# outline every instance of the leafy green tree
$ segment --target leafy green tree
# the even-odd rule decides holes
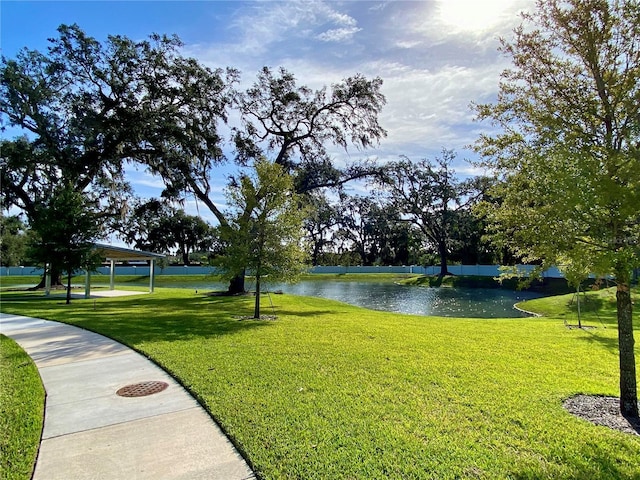
[[[401,220],[394,206],[383,201],[377,195],[365,196],[352,196],[340,195],[339,206],[335,207],[339,212],[338,229],[336,233],[336,240],[341,240],[344,245],[348,245],[351,251],[359,257],[358,263],[362,265],[406,265],[416,258],[416,236],[412,230],[411,226]]]
[[[25,136],[1,142],[0,181],[2,185],[2,202],[5,207],[16,206],[24,211],[29,221],[46,202],[50,191],[60,183],[72,185],[76,192],[82,192],[90,201],[99,200],[104,224],[118,217],[131,191],[125,177],[126,162],[163,158],[166,169],[173,168],[172,156],[163,149],[157,139],[183,140],[181,153],[209,152],[207,158],[218,157],[216,128],[226,86],[220,74],[201,67],[196,61],[181,58],[176,52],[181,45],[177,38],[154,35],[147,41],[136,42],[122,36],[111,36],[102,44],[84,33],[77,25],[61,25],[58,38],[53,38],[46,53],[24,49],[13,59],[3,58],[0,68],[0,117],[4,124],[25,131]],[[186,132],[198,131],[198,146],[185,141]],[[208,107],[195,112],[194,104]]]
[[[199,217],[188,215],[183,210],[178,210],[170,223],[171,238],[174,240],[177,247],[177,253],[182,256],[183,265],[190,265],[189,257],[191,253],[200,250],[206,250],[213,246],[215,240],[211,226]]]
[[[425,159],[416,162],[404,157],[399,161],[388,164],[384,173],[377,178],[377,182],[388,194],[389,200],[401,219],[412,224],[423,234],[428,246],[436,250],[440,263],[440,277],[448,274],[447,263],[453,244],[461,239],[458,229],[458,219],[463,211],[468,210],[478,197],[482,183],[479,179],[463,181],[457,178],[451,165],[456,156],[452,151],[444,150],[442,154],[433,161]]]
[[[179,45],[175,39],[154,37],[152,41],[136,43],[123,37],[110,37],[105,45],[85,35],[79,27],[62,25],[59,29],[59,37],[52,39],[47,54],[23,48],[14,59],[3,58],[0,70],[0,114],[7,125],[24,130],[29,136],[3,141],[1,167],[4,206],[18,206],[29,216],[41,201],[48,196],[51,187],[63,180],[78,191],[105,200],[118,200],[117,196],[128,192],[122,163],[142,154],[145,146],[143,131],[151,120],[143,100],[150,89],[144,72],[153,68],[159,58]],[[119,203],[103,202],[103,206],[119,207]]]
[[[340,199],[341,213],[339,223],[339,231],[337,234],[342,241],[350,246],[351,251],[355,253],[359,259],[358,263],[367,266],[373,264],[373,257],[370,253],[374,248],[376,234],[373,224],[370,220],[372,216],[371,211],[376,208],[376,203],[372,198],[364,196],[352,196],[342,195]]]
[[[477,148],[502,179],[493,192],[501,201],[500,207],[487,213],[496,242],[508,246],[518,255],[531,262],[540,262],[542,268],[552,264],[561,265],[572,274],[587,270],[600,275],[614,275],[617,286],[617,312],[620,367],[620,409],[625,416],[638,417],[638,411],[630,281],[632,269],[640,264],[640,85],[640,5],[639,1],[605,0],[538,1],[536,12],[525,16],[523,24],[514,31],[514,39],[502,41],[502,50],[514,64],[503,73],[497,103],[477,106],[478,118],[491,120],[497,131],[480,137]]]
[[[29,236],[28,227],[22,221],[18,215],[6,216],[0,212],[0,264],[4,266],[10,266],[25,265],[27,244]]]
[[[337,207],[330,204],[326,197],[319,189],[305,196],[307,203],[309,215],[304,219],[305,236],[310,246],[311,252],[311,265],[320,265],[324,258],[324,254],[327,250],[331,250],[334,245],[334,241],[335,227],[339,224],[340,215]]]
[[[96,205],[87,202],[83,194],[76,191],[74,185],[64,184],[55,189],[45,202],[38,204],[31,220],[31,227],[34,233],[34,237],[30,246],[30,255],[41,264],[48,266],[56,263],[67,275],[67,289],[66,304],[70,303],[71,297],[71,279],[74,273],[82,268],[90,270],[101,263],[101,258],[95,253],[95,241],[100,236],[101,230]]]
[[[168,252],[175,249],[182,259],[184,265],[190,265],[190,253],[199,250],[207,250],[215,244],[214,231],[210,225],[199,217],[188,215],[182,210],[174,207],[167,203],[157,199],[152,199],[146,202],[138,201],[132,208],[130,213],[118,228],[122,239],[135,245],[138,249],[161,252]]]
[[[303,235],[302,223],[305,213],[300,207],[300,199],[293,191],[293,179],[283,171],[282,166],[263,160],[257,160],[253,177],[243,175],[227,189],[227,197],[232,210],[228,216],[230,228],[224,231],[223,238],[227,244],[226,254],[219,259],[219,265],[231,279],[245,269],[249,269],[255,277],[255,301],[254,318],[260,318],[260,304],[261,286],[263,278],[268,276],[271,281],[293,281],[302,273],[306,265],[306,252],[302,243]]]

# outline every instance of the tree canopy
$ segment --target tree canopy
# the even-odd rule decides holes
[[[629,285],[631,272],[640,262],[640,85],[640,2],[618,0],[538,1],[536,13],[525,16],[512,41],[502,40],[502,50],[514,63],[502,76],[497,103],[476,106],[479,119],[491,119],[497,133],[482,135],[476,147],[485,159],[485,163],[496,171],[500,179],[492,193],[499,201],[499,207],[486,211],[494,240],[530,262],[539,262],[543,268],[553,263],[562,266],[571,274],[590,271],[599,275],[612,275],[616,278],[620,359],[621,410],[625,415],[638,416],[632,313]]]
[[[281,67],[276,73],[264,66],[252,87],[237,95],[236,102],[242,118],[242,128],[236,128],[234,137],[238,160],[242,162],[263,156],[282,166],[284,170],[296,177],[296,190],[301,193],[322,187],[335,186],[370,174],[371,166],[359,164],[340,170],[334,165],[327,150],[327,145],[335,145],[346,149],[350,144],[360,149],[373,146],[386,136],[385,130],[379,125],[378,116],[387,99],[379,92],[383,82],[379,77],[370,80],[359,74],[333,85],[330,91],[325,87],[315,91],[304,85],[299,86],[293,74]]]
[[[422,233],[427,244],[436,250],[440,263],[440,276],[448,275],[447,260],[455,242],[463,237],[461,230],[465,223],[462,219],[463,212],[468,211],[480,192],[481,183],[479,179],[469,180],[460,180],[451,166],[455,156],[454,152],[445,150],[435,160],[423,159],[417,162],[404,157],[400,161],[392,162],[386,166],[384,174],[377,177],[377,184],[386,191],[394,209],[398,214],[399,220],[411,223]]]
[[[51,188],[62,180],[78,191],[102,200],[103,208],[111,207],[118,208],[118,197],[129,192],[122,163],[149,153],[146,142],[153,111],[147,106],[153,102],[154,85],[150,84],[150,72],[158,73],[159,59],[168,57],[180,44],[176,38],[153,36],[149,41],[135,42],[124,37],[112,36],[103,44],[88,36],[76,25],[70,26],[63,25],[58,28],[59,36],[51,40],[47,53],[24,49],[13,59],[3,58],[0,70],[0,114],[5,124],[26,132],[22,138],[2,141],[2,164],[0,169],[5,207],[18,206],[29,215]]]
[[[190,265],[189,254],[198,250],[205,251],[211,248],[215,242],[213,228],[199,217],[185,214],[184,210],[175,207],[165,201],[157,199],[151,199],[147,201],[137,200],[124,220],[118,226],[119,236],[136,248],[150,251],[163,252],[175,251],[181,257],[184,265]]]
[[[5,266],[10,266],[25,265],[25,259],[27,261],[26,250],[29,234],[27,227],[18,215],[14,215],[6,216],[0,212],[0,265]]]

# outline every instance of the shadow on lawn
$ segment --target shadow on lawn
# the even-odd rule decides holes
[[[302,318],[313,317],[330,314],[334,314],[337,313],[333,310],[316,310],[302,311],[286,310],[275,306],[275,316],[301,317]],[[264,313],[271,313],[271,307],[265,308],[263,307]]]
[[[580,340],[586,341],[593,344],[598,344],[604,347],[609,351],[617,354],[618,350],[618,341],[617,337],[604,337],[598,333],[598,329],[600,329],[603,327],[597,327],[594,331],[590,328],[585,328],[581,329],[586,335],[579,337]]]
[[[625,434],[632,439],[631,443],[623,439],[610,441],[617,446],[611,450],[602,448],[595,442],[590,442],[583,447],[580,452],[581,457],[579,463],[572,457],[567,457],[566,452],[558,452],[557,460],[565,467],[569,467],[569,472],[554,478],[573,479],[588,479],[605,478],[609,479],[638,478],[638,472],[632,472],[638,465],[627,465],[627,470],[620,464],[621,459],[611,452],[621,451],[621,457],[628,454],[632,459],[635,448],[633,444],[633,435]],[[520,480],[530,480],[537,477],[534,472],[528,471],[512,472],[507,477]],[[632,477],[628,476],[631,469]]]
[[[240,322],[234,316],[246,314],[250,311],[246,303],[228,298],[204,297],[200,295],[176,298],[159,298],[152,296],[135,296],[123,298],[74,299],[70,305],[66,305],[58,298],[23,295],[14,295],[7,299],[3,298],[4,311],[56,320],[97,332],[132,346],[143,342],[184,340],[196,337],[206,338],[232,334],[249,329],[268,327],[269,322]],[[31,312],[11,308],[11,303],[26,303],[33,305]]]

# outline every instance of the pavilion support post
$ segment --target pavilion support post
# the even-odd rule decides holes
[[[115,288],[115,261],[114,259],[110,259],[110,290],[114,290]]]
[[[88,268],[86,271],[85,278],[85,293],[84,295],[86,299],[90,298],[90,290],[91,276],[91,272]]]
[[[149,292],[152,293],[154,292],[154,288],[155,264],[155,259],[151,259],[150,262],[150,277]]]
[[[49,296],[51,292],[51,265],[49,264],[45,264],[45,296]]]

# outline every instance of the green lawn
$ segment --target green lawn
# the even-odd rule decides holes
[[[565,328],[562,315],[572,295],[529,302],[524,308],[552,311],[556,317],[488,320],[423,317],[371,311],[327,300],[283,295],[270,295],[279,319],[275,321],[241,321],[234,317],[252,313],[252,297],[209,297],[185,290],[159,288],[153,295],[93,300],[75,300],[67,307],[60,298],[46,298],[40,293],[3,292],[1,310],[71,323],[110,336],[150,356],[179,379],[213,415],[263,479],[509,478],[518,479],[558,478],[571,479],[640,478],[640,437],[594,426],[566,413],[561,401],[577,393],[617,395],[618,374],[617,335],[603,295],[603,319],[591,322],[600,328],[585,330]]]
[[[44,403],[45,395],[38,371],[29,356],[12,340],[0,334],[0,477],[4,480],[26,480],[30,479],[37,455],[43,422]]]

